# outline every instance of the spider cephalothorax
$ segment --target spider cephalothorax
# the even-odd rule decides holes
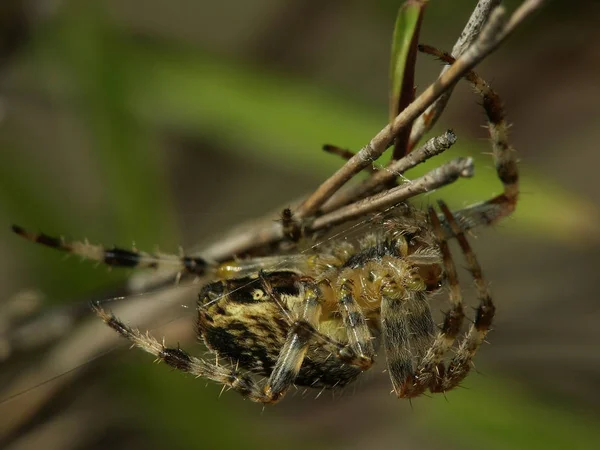
[[[468,72],[465,77],[483,97],[498,176],[504,187],[504,193],[494,198],[453,213],[440,201],[441,217],[430,207],[426,214],[405,203],[397,204],[376,226],[377,231],[366,234],[356,242],[334,240],[330,247],[316,246],[312,251],[234,260],[220,264],[211,264],[202,258],[148,253],[103,247],[30,233],[19,227],[12,227],[15,232],[33,241],[113,266],[159,268],[168,266],[193,275],[212,275],[215,279],[201,289],[197,306],[197,333],[216,358],[216,362],[193,356],[181,349],[169,347],[149,334],[130,327],[104,309],[101,302],[94,302],[93,309],[108,325],[137,346],[176,369],[215,381],[257,402],[276,403],[292,385],[332,388],[348,384],[373,365],[377,357],[385,358],[394,390],[399,397],[415,397],[427,391],[445,392],[457,386],[469,372],[473,357],[489,331],[495,309],[478,263],[464,235],[464,230],[494,222],[514,211],[518,195],[517,157],[506,139],[506,126],[499,98],[476,73]],[[457,238],[476,286],[479,305],[468,331],[459,338],[464,315],[458,278],[447,243],[447,238]],[[442,287],[448,287],[450,307],[439,330],[434,325],[429,304],[431,295]],[[301,228],[294,227],[293,214],[288,209],[283,215],[283,235],[299,240]],[[429,47],[421,47],[422,51],[435,54],[450,64],[454,59]],[[462,167],[471,168],[472,160],[462,159]],[[256,380],[261,376],[267,377],[265,384]]]

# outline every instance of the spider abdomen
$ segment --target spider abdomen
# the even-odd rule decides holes
[[[209,349],[221,359],[259,375],[270,376],[291,328],[277,303],[256,286],[256,278],[245,278],[212,283],[204,287],[200,294],[200,304],[198,312],[197,332]],[[295,382],[298,386],[322,387],[331,388],[345,385],[354,380],[362,371],[358,368],[345,364],[318,345],[310,345]],[[296,285],[298,275],[288,272],[277,272],[266,275],[274,290],[287,304],[300,301],[300,291]]]

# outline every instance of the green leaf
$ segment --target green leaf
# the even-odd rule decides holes
[[[392,42],[390,70],[390,122],[398,113],[398,107],[407,68],[407,61],[411,52],[411,46],[414,46],[415,38],[418,38],[418,31],[425,3],[420,1],[408,0],[399,9],[394,28]]]
[[[421,0],[408,0],[399,8],[393,33],[390,69],[390,94],[389,117],[390,122],[414,100],[414,90],[415,68],[420,27],[426,2]],[[411,127],[406,127],[395,139],[393,158],[398,159],[406,154]]]

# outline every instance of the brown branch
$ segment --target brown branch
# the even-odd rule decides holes
[[[388,125],[382,130],[363,148],[341,168],[322,184],[317,189],[300,207],[295,213],[298,218],[304,219],[315,215],[319,209],[334,193],[357,173],[380,156],[391,144],[395,136],[412,122],[443,93],[451,87],[468,71],[472,69],[489,54],[498,47],[503,40],[534,10],[541,4],[543,0],[529,0],[521,5],[509,20],[505,21],[504,9],[500,6],[494,9],[483,29],[473,44],[458,58],[454,64],[431,85],[412,103],[396,117],[392,124]]]
[[[379,142],[379,146],[387,139],[388,144],[392,140],[390,136],[391,128],[397,129],[417,107],[412,105],[424,103],[425,93],[432,103],[437,98],[432,92],[444,92],[443,85],[446,89],[495,49],[528,15],[541,6],[544,0],[528,0],[517,9],[508,22],[504,23],[500,20],[503,9],[497,8],[485,27],[484,32],[479,35],[475,43],[452,65],[450,69],[431,86],[408,108],[395,119],[393,127],[385,127],[364,149],[359,152],[341,169],[328,180],[296,210],[295,215],[297,219],[307,219],[315,206],[319,207],[342,185],[363,167],[372,162],[371,145]],[[239,229],[200,252],[204,256],[218,261],[225,260],[253,249],[260,248],[282,240],[283,236],[281,224],[273,221],[272,216],[245,227]],[[386,148],[380,148],[382,153]],[[426,106],[432,104],[425,102]],[[456,73],[460,70],[461,74]]]
[[[349,160],[356,154],[350,150],[341,148],[331,144],[326,144],[322,147],[325,152],[339,156],[345,160]],[[369,173],[376,173],[376,168],[372,166],[368,166],[364,169]]]
[[[380,169],[380,170],[360,184],[339,192],[335,195],[321,208],[321,212],[326,213],[332,212],[342,206],[365,197],[365,196],[379,192],[386,187],[391,182],[408,170],[424,162],[430,158],[443,152],[452,146],[456,141],[456,136],[451,130],[447,130],[443,135],[433,138],[428,141],[421,147],[389,165]]]
[[[489,17],[493,9],[500,5],[501,0],[479,0],[469,20],[461,33],[452,50],[451,55],[455,58],[460,57],[475,41]],[[443,112],[453,91],[452,87],[443,94],[419,116],[413,125],[410,138],[409,149],[413,148],[420,140],[435,124]],[[446,65],[441,71],[440,76],[448,70],[450,66]]]
[[[457,158],[433,170],[422,177],[376,195],[369,197],[325,215],[319,217],[307,226],[307,231],[316,231],[354,219],[395,205],[423,193],[431,191],[454,182],[460,177],[471,177],[474,171],[473,160],[469,158]]]

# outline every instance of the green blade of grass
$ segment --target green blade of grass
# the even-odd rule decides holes
[[[390,94],[389,117],[390,122],[414,100],[415,94],[414,81],[417,50],[420,28],[426,3],[422,0],[406,0],[399,9],[393,32],[390,69]],[[407,153],[411,127],[407,127],[396,136],[394,143],[393,159],[399,159]]]

